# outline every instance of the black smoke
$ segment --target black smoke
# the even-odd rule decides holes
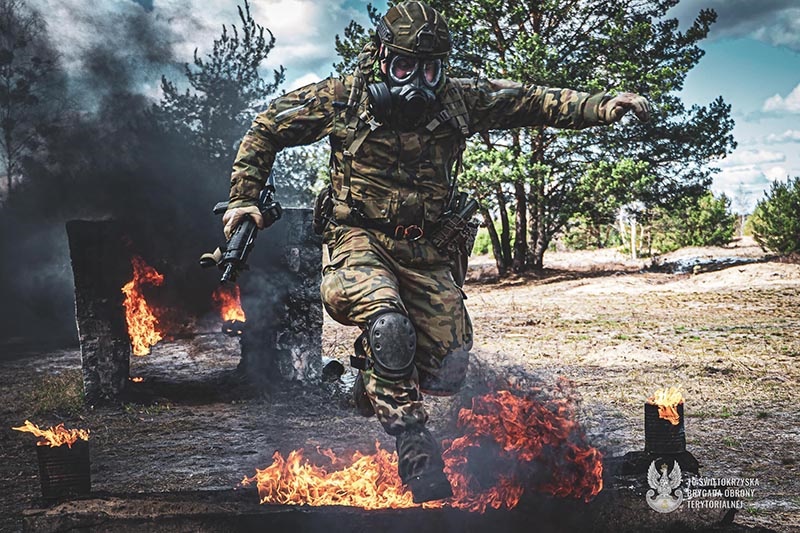
[[[74,219],[115,219],[125,227],[132,253],[139,254],[171,280],[171,294],[191,312],[202,313],[210,304],[208,296],[217,283],[214,275],[197,267],[198,256],[219,244],[222,238],[219,219],[211,214],[213,204],[227,197],[229,166],[210,165],[189,140],[160,125],[152,111],[153,99],[143,93],[143,87],[157,86],[162,74],[177,74],[182,68],[172,53],[173,36],[162,21],[154,20],[146,10],[135,10],[110,20],[94,21],[96,33],[91,46],[81,52],[79,71],[67,72],[71,82],[64,87],[69,108],[49,126],[45,145],[24,160],[23,178],[0,206],[0,342],[16,339],[38,341],[75,342],[77,335],[75,324],[72,274],[64,222]]]

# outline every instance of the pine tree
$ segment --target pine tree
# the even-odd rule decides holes
[[[774,182],[770,190],[763,199],[758,202],[751,220],[754,237],[763,248],[783,254],[787,254],[800,251],[800,177],[795,177],[785,182]]]
[[[275,38],[269,30],[256,23],[251,16],[249,2],[245,0],[244,7],[237,7],[242,28],[232,25],[230,30],[223,24],[221,37],[215,40],[211,52],[203,59],[195,49],[193,65],[185,64],[184,71],[189,87],[182,93],[174,82],[162,77],[163,100],[154,109],[155,115],[165,127],[182,135],[204,155],[218,169],[228,168],[234,157],[237,143],[254,117],[267,103],[269,95],[273,94],[284,79],[284,67],[274,71],[272,81],[264,80],[259,69],[275,45]]]

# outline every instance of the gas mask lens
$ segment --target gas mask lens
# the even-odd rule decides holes
[[[419,60],[406,56],[398,55],[391,59],[389,73],[392,80],[396,85],[404,85],[410,82],[417,76],[419,71],[422,71],[422,81],[429,87],[433,88],[438,84],[441,77],[441,59],[429,59]]]
[[[422,65],[424,77],[423,78],[426,84],[430,87],[434,87],[438,84],[441,77],[441,59],[430,59],[422,61]]]
[[[401,85],[406,83],[413,78],[417,71],[418,67],[418,62],[410,57],[397,55],[393,58],[390,64],[390,73],[392,80],[397,84]]]

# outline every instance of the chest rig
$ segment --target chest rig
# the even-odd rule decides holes
[[[359,198],[354,197],[351,187],[351,180],[353,172],[353,163],[360,149],[371,133],[381,127],[387,127],[375,120],[370,111],[369,95],[366,89],[367,74],[373,71],[376,54],[367,48],[359,57],[358,65],[352,81],[346,106],[344,138],[342,145],[341,186],[338,191],[331,191],[332,217],[335,223],[366,227],[380,230],[397,238],[415,239],[422,236],[422,229],[415,225],[406,227],[400,226],[392,227],[384,221],[375,220],[365,216],[359,209]],[[459,144],[455,167],[449,178],[449,189],[446,206],[451,203],[455,194],[457,174],[460,170],[463,151],[466,145],[466,139],[469,134],[467,109],[459,86],[448,79],[437,93],[442,109],[422,128],[431,133],[440,132],[442,127],[451,129]]]

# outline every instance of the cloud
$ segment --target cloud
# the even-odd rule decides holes
[[[761,198],[774,180],[757,166],[750,165],[723,169],[714,177],[711,189],[716,194],[725,194],[733,203],[734,209],[738,212],[751,213],[757,200]],[[772,169],[769,174],[775,174]]]
[[[772,181],[777,181],[784,180],[789,174],[786,168],[782,166],[774,166],[768,168],[764,170],[765,177]]]
[[[669,15],[679,18],[684,25],[689,24],[702,8],[712,8],[718,13],[718,20],[712,27],[710,38],[728,37],[743,37],[748,36],[778,46],[783,46],[800,52],[800,7],[796,0],[685,0],[669,12]]]
[[[770,134],[763,138],[763,142],[766,144],[774,144],[796,142],[800,143],[800,130],[788,129],[782,133],[778,134]]]
[[[181,64],[192,61],[195,49],[201,56],[210,52],[214,39],[218,38],[223,26],[241,26],[236,7],[244,2],[206,2],[199,0],[106,0],[102,2],[87,2],[83,0],[30,0],[32,6],[41,12],[48,24],[48,29],[68,71],[78,78],[87,70],[87,51],[115,42],[117,56],[124,59],[123,63],[131,67],[131,75],[135,76],[143,94],[158,94],[154,88],[163,73],[173,80],[181,78]],[[277,42],[263,65],[265,76],[269,78],[273,69],[286,67],[286,82],[280,89],[289,90],[309,81],[318,80],[331,74],[337,58],[334,47],[335,34],[341,34],[351,19],[368,26],[365,5],[343,0],[250,0],[251,10],[254,19],[273,33]],[[149,33],[137,34],[134,29],[144,25],[131,25],[136,20],[148,23]],[[161,49],[153,53],[154,42]]]
[[[800,84],[798,84],[786,97],[776,94],[766,100],[763,104],[762,111],[768,113],[800,113]]]
[[[285,66],[287,82],[282,88],[288,90],[300,86],[313,75],[318,80],[331,74],[337,58],[334,47],[335,35],[342,34],[350,20],[357,20],[363,25],[367,24],[366,8],[350,8],[344,0],[250,0],[253,19],[273,33],[277,42],[263,65],[267,71]],[[191,58],[186,52],[198,47],[201,54],[209,52],[213,40],[218,37],[222,24],[240,26],[235,3],[203,2],[199,0],[193,0],[187,10],[186,0],[155,0],[153,14],[174,20],[179,19],[185,11],[191,11],[196,22],[195,27],[179,29],[177,33],[185,41],[182,57]]]
[[[737,150],[720,162],[720,167],[733,169],[745,167],[749,167],[766,164],[783,162],[787,159],[785,153],[758,149],[753,150]]]
[[[720,172],[715,175],[713,180],[712,189],[716,194],[723,193],[730,198],[745,212],[750,212],[755,203],[770,187],[773,182],[785,179],[791,172],[788,168],[792,163],[788,161],[785,153],[763,149],[743,149],[739,148],[719,163]]]

